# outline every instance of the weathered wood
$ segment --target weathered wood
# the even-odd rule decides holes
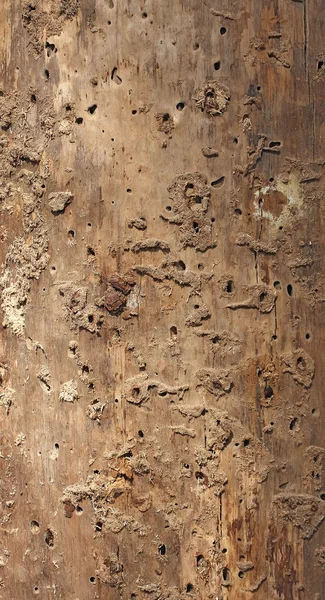
[[[2,414],[0,468],[1,497],[0,598],[25,600],[35,597],[66,600],[111,599],[322,600],[324,592],[325,555],[324,410],[324,168],[325,32],[321,1],[275,0],[186,0],[5,0],[1,1],[0,157],[0,288],[1,296],[0,409]]]

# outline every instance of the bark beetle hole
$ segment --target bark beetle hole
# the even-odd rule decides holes
[[[31,102],[36,103],[36,101],[37,99],[35,94],[32,94],[31,97]]]
[[[317,68],[318,66],[318,70],[322,69],[322,68],[324,65],[324,61],[318,61]]]
[[[195,42],[193,45],[193,49],[196,50],[200,48],[198,47],[200,47],[198,42]]]
[[[47,529],[45,533],[45,542],[49,547],[53,547],[54,545],[54,536],[53,532],[49,529]]]
[[[287,285],[287,292],[289,296],[292,296],[293,290],[293,288],[291,284]]]
[[[132,189],[131,188],[127,188],[126,192],[128,193],[132,193]]]
[[[45,79],[48,80],[50,76],[49,71],[48,69],[45,69],[44,72]]]
[[[133,110],[132,111],[132,115],[133,115],[137,114],[137,110],[135,109]]]
[[[68,236],[70,240],[74,239],[75,235],[75,231],[73,230],[69,230],[68,232]]]
[[[148,15],[146,14],[148,13],[144,12],[142,14],[142,18],[145,19],[146,19]]]
[[[223,579],[224,582],[229,583],[230,579],[230,572],[228,568],[226,567],[224,567],[222,571],[222,575]]]
[[[249,446],[250,442],[250,440],[248,439],[244,439],[244,443],[243,441],[244,448],[245,447]]]
[[[91,105],[90,108],[89,106],[87,110],[90,114],[94,114],[97,108],[97,106],[98,105],[95,104]]]
[[[95,250],[91,247],[87,247],[87,255],[90,256],[95,256]]]
[[[226,34],[227,30],[225,27],[221,27],[220,30],[220,34],[222,35]]]
[[[39,594],[39,589],[36,585],[33,589],[34,594]]]
[[[273,395],[273,390],[271,386],[266,386],[264,389],[264,396],[267,400],[267,398],[271,398]]]
[[[290,423],[289,428],[291,431],[294,430],[297,424],[298,419],[297,418],[293,418],[295,419],[292,419]]]
[[[224,175],[216,180],[211,182],[211,186],[215,188],[219,188],[223,186],[225,179]]]
[[[221,67],[221,63],[220,61],[216,61],[214,64],[214,68],[217,72],[218,69],[219,71]]]
[[[310,333],[306,333],[305,337],[308,341],[310,338]]]
[[[238,577],[242,579],[244,576],[244,572],[240,571],[238,573]]]
[[[189,468],[189,464],[187,463],[185,463],[183,464],[184,468],[188,469]]]
[[[145,437],[144,436],[144,434],[142,430],[139,430],[138,432],[138,436],[141,438]]]
[[[227,549],[225,548],[223,548],[222,551],[222,553],[225,553],[223,554],[227,553]]]
[[[169,213],[172,209],[172,207],[170,206],[166,206],[166,209]]]
[[[90,576],[90,582],[94,584],[95,584],[96,579],[95,578],[93,575],[91,578]]]
[[[163,544],[162,544],[158,547],[158,551],[161,556],[164,556],[166,553],[166,546]]]
[[[195,233],[199,233],[200,230],[199,225],[197,222],[193,222],[193,228],[195,232]]]
[[[196,479],[199,480],[204,480],[204,474],[201,472],[196,472],[195,475]]]
[[[227,293],[231,293],[233,290],[233,282],[232,280],[228,280],[226,286],[226,291]]]
[[[325,493],[323,493],[321,494],[320,495],[321,500],[325,501]]]
[[[273,283],[275,289],[280,290],[281,290],[281,283],[278,281],[274,281],[274,285]]]
[[[88,322],[91,323],[92,323],[94,319],[93,315],[89,314],[91,315],[88,315]]]
[[[32,520],[30,524],[31,530],[32,533],[35,534],[39,533],[39,529],[40,529],[39,523],[35,520]]]
[[[95,526],[96,531],[102,531],[102,522],[98,521]]]
[[[306,366],[306,363],[303,357],[298,357],[297,362],[297,368],[301,371],[305,370]]]
[[[56,443],[54,445],[56,450],[57,449],[58,450],[59,449],[59,445],[60,444]]]
[[[189,582],[186,586],[186,593],[190,593],[193,589],[193,585],[190,583]]]
[[[185,105],[183,102],[179,102],[176,106],[176,107],[178,111],[182,111],[184,109]]]
[[[81,117],[77,117],[75,121],[77,124],[82,124],[83,122],[83,118]]]
[[[186,266],[184,262],[181,260],[179,261],[178,262],[178,266],[179,266],[181,270],[186,270]]]
[[[233,142],[236,146],[238,143],[238,139],[236,136],[233,140]]]

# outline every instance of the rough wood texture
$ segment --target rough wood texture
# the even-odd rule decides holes
[[[1,496],[0,599],[118,600],[322,600],[325,580],[324,385],[324,188],[325,166],[324,132],[325,34],[321,0],[303,0],[1,0],[0,179],[1,340],[0,371],[1,435],[0,474]]]

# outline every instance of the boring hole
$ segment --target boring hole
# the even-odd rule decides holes
[[[98,521],[97,521],[95,526],[95,530],[98,531],[102,531],[102,522]]]
[[[91,115],[94,114],[97,108],[97,106],[98,105],[94,104],[90,106],[90,108],[89,106],[87,110]]]
[[[166,553],[166,548],[165,544],[161,544],[158,548],[158,551],[161,556],[164,556]]]
[[[291,284],[288,284],[287,287],[287,292],[290,297],[292,296],[293,292],[293,288]]]
[[[83,511],[82,507],[78,505],[76,508],[76,512],[79,516],[80,515],[84,512]]]
[[[175,326],[171,326],[170,329],[170,336],[173,340],[174,339],[177,337],[177,327]]]
[[[221,66],[221,62],[220,61],[216,61],[214,64],[214,68],[216,71],[220,70]]]
[[[39,533],[40,527],[39,523],[35,520],[32,520],[30,524],[31,531],[34,535]]]
[[[46,80],[48,80],[50,76],[49,71],[50,70],[46,69],[44,71],[44,76]]]
[[[117,72],[117,67],[116,67],[112,70],[111,79],[116,85],[120,85],[122,84],[122,80],[119,76]]]
[[[77,117],[75,120],[76,124],[80,124],[79,125],[83,123],[83,118],[81,117]]]
[[[232,280],[228,280],[226,284],[226,291],[227,293],[231,293],[233,290],[233,282]]]
[[[299,419],[295,418],[291,420],[289,427],[289,428],[292,432],[296,427],[298,420]]]
[[[221,27],[220,29],[220,33],[221,35],[225,35],[227,31],[228,30],[224,27]]]
[[[271,398],[273,395],[273,391],[272,387],[268,385],[264,389],[264,396],[267,400],[267,398]]]
[[[179,102],[176,106],[176,108],[178,111],[182,111],[184,109],[185,105],[183,102]]]
[[[223,176],[211,182],[211,186],[214,188],[218,188],[222,187],[225,181],[225,177]]]
[[[145,437],[144,436],[144,434],[142,430],[139,430],[138,432],[138,436],[141,438]]]
[[[45,542],[49,547],[53,547],[54,545],[54,536],[53,532],[49,529],[47,529],[45,533]]]
[[[224,567],[222,571],[222,575],[224,582],[227,582],[227,584],[230,580],[230,572],[228,568],[226,567]]]
[[[279,290],[283,289],[281,287],[281,285],[280,281],[274,281],[274,283],[273,284],[275,289]]]

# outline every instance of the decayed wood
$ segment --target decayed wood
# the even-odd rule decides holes
[[[325,566],[324,399],[324,198],[325,156],[324,139],[325,55],[322,3],[293,0],[186,0],[3,0],[1,4],[0,155],[0,243],[1,345],[0,349],[1,471],[0,598],[83,600],[94,599],[171,600],[188,599],[322,600]]]

